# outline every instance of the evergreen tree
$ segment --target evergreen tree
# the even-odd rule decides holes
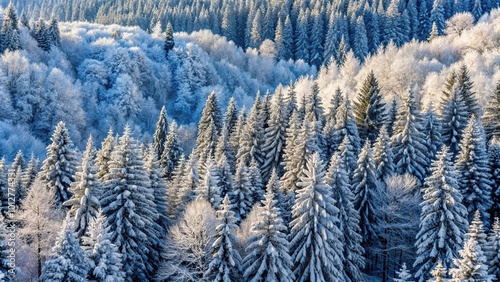
[[[34,154],[32,153],[31,157],[29,162],[21,177],[21,183],[24,191],[28,191],[35,180],[36,176],[37,175],[39,170],[38,165],[38,160],[36,159]]]
[[[367,138],[373,143],[377,137],[381,127],[386,122],[385,105],[378,84],[378,82],[372,70],[364,81],[360,91],[354,104],[353,110],[361,140],[365,140]]]
[[[310,45],[308,31],[309,26],[307,13],[301,9],[299,17],[296,22],[295,35],[295,60],[303,59],[308,64],[310,60],[310,53],[309,55]]]
[[[220,180],[218,174],[217,167],[212,159],[210,159],[205,171],[202,183],[200,183],[200,191],[197,195],[197,199],[201,198],[207,200],[215,209],[219,209],[220,205],[222,201],[221,193],[219,185]]]
[[[221,210],[217,211],[217,218],[220,220],[220,224],[216,227],[216,235],[215,240],[212,246],[213,251],[211,260],[209,266],[209,268],[205,274],[205,277],[211,281],[218,282],[231,282],[240,281],[241,275],[241,267],[240,265],[241,259],[239,254],[235,248],[238,243],[238,239],[235,234],[235,230],[237,229],[235,214],[232,210],[229,200],[228,195],[226,195],[222,203]]]
[[[181,157],[183,154],[183,149],[179,143],[178,130],[177,124],[174,120],[171,124],[165,141],[163,153],[159,159],[159,163],[161,170],[162,177],[163,177],[167,180],[171,180],[173,176],[173,172],[178,165]]]
[[[240,162],[237,167],[233,182],[232,189],[229,194],[230,203],[235,213],[235,216],[238,222],[244,219],[250,210],[251,210],[253,201],[252,196],[252,182],[251,184],[248,168],[243,162]]]
[[[358,131],[353,113],[349,99],[345,98],[341,106],[338,110],[336,116],[336,120],[335,131],[332,136],[333,142],[332,140],[330,151],[340,150],[340,146],[346,137],[349,141],[349,145],[351,146],[351,151],[347,153],[352,156],[347,159],[349,167],[349,171],[350,173],[354,170],[356,161],[361,147]]]
[[[378,179],[383,184],[387,177],[392,176],[395,172],[394,160],[394,156],[390,147],[389,137],[387,131],[387,127],[384,125],[381,129],[377,138],[373,146],[373,157]]]
[[[391,138],[393,135],[393,130],[396,124],[397,120],[398,109],[398,105],[396,99],[393,99],[390,107],[389,112],[387,119],[387,123],[386,121],[388,134]]]
[[[367,141],[359,156],[357,163],[357,167],[354,171],[352,179],[352,188],[355,196],[354,201],[354,207],[358,212],[360,216],[360,233],[362,237],[362,244],[367,253],[366,257],[370,259],[373,258],[373,253],[369,250],[378,244],[378,235],[377,228],[382,218],[380,211],[380,207],[383,207],[385,203],[385,198],[379,181],[377,178],[377,174],[374,161],[373,159],[369,141]]]
[[[53,17],[52,17],[49,23],[47,30],[47,36],[51,44],[52,45],[59,48],[61,47],[61,42],[60,33],[58,25],[58,21]]]
[[[269,281],[282,282],[293,281],[293,275],[291,270],[292,262],[289,252],[289,243],[286,237],[287,228],[283,221],[279,208],[277,206],[278,202],[275,198],[275,194],[272,189],[268,189],[259,215],[260,221],[255,224],[252,228],[253,234],[248,240],[248,247],[245,249],[247,254],[243,261],[244,276],[247,281]],[[273,174],[275,175],[274,169]]]
[[[168,132],[168,123],[166,115],[166,110],[165,106],[163,106],[160,113],[158,120],[156,124],[156,129],[153,138],[154,142],[154,146],[155,152],[158,157],[162,156],[163,153],[165,148],[165,143],[167,138]]]
[[[495,219],[487,238],[487,241],[485,250],[486,260],[488,264],[488,273],[495,276],[496,278],[500,277],[500,222],[498,217]]]
[[[462,95],[460,95],[460,89],[458,83],[456,83],[456,74],[452,72],[448,78],[443,92],[444,98],[441,104],[441,114],[442,134],[441,134],[444,144],[450,147],[450,151],[454,156],[458,153],[460,141],[463,129],[465,128],[470,117],[470,115],[467,110],[467,106]]]
[[[6,10],[4,15],[3,20],[1,31],[2,36],[1,53],[5,50],[14,51],[21,49],[21,45],[19,35],[18,22],[16,13],[14,8],[12,2],[10,2]]]
[[[425,188],[422,189],[423,195],[420,229],[416,237],[417,257],[415,261],[414,266],[417,270],[415,277],[419,281],[427,281],[430,271],[435,268],[438,261],[442,261],[442,266],[446,269],[451,267],[452,262],[452,258],[456,257],[462,244],[467,226],[467,210],[461,202],[463,198],[458,189],[457,172],[451,160],[452,156],[447,146],[443,146],[443,148],[438,155],[437,160],[433,161],[431,169],[432,174],[425,179]]]
[[[218,137],[222,124],[222,119],[215,92],[212,92],[208,97],[199,122],[198,126],[198,130],[196,142],[196,146],[194,152],[194,156],[199,159],[202,164],[210,156],[214,157]]]
[[[491,218],[500,216],[500,155],[500,143],[498,139],[494,136],[489,143],[488,150],[489,161],[491,178],[491,189],[492,187],[491,195],[491,199],[493,204],[490,210]]]
[[[325,139],[325,154],[327,158],[331,158],[337,148],[333,148],[338,144],[334,144],[335,128],[337,123],[336,119],[336,115],[343,102],[343,96],[340,88],[337,88],[335,92],[333,97],[330,102],[330,106],[326,115],[325,125],[323,129],[323,135]]]
[[[156,222],[159,216],[154,201],[154,193],[150,187],[148,174],[140,157],[139,147],[131,135],[130,128],[126,127],[123,135],[120,139],[118,145],[113,152],[109,164],[110,171],[104,184],[106,188],[101,199],[102,212],[106,217],[105,227],[109,234],[110,241],[116,245],[123,256],[123,267],[128,281],[143,280],[151,279],[157,266],[158,253],[154,248],[159,245],[157,230],[159,229]]]
[[[437,28],[436,22],[433,22],[432,26],[428,39],[427,39],[429,42],[436,38],[438,35],[439,37],[439,32]]]
[[[423,126],[420,115],[415,104],[415,99],[413,93],[410,91],[402,106],[400,108],[398,112],[397,124],[395,126],[393,135],[391,138],[391,145],[394,155],[394,162],[396,166],[396,172],[399,174],[405,174],[407,173],[415,176],[421,182],[423,181],[426,174],[426,168],[428,164],[426,141]]]
[[[425,125],[426,145],[428,149],[428,153],[427,155],[429,160],[433,160],[438,152],[442,145],[441,130],[441,125],[435,114],[432,104],[425,115]]]
[[[435,268],[431,271],[431,276],[433,277],[429,280],[427,281],[434,282],[445,282],[446,280],[446,276],[447,270],[443,267],[442,262],[443,261],[439,260],[438,261]]]
[[[360,233],[361,231],[359,225],[360,217],[359,213],[354,207],[355,196],[351,188],[350,181],[345,159],[341,158],[338,152],[332,156],[327,174],[329,182],[332,188],[333,198],[337,201],[336,206],[339,210],[339,229],[342,235],[341,240],[343,247],[343,257],[344,255],[343,267],[345,275],[343,281],[364,281],[361,271],[365,264],[363,255],[365,251],[361,245],[362,239]]]
[[[92,137],[89,137],[86,148],[82,158],[81,164],[75,176],[75,182],[72,183],[69,189],[73,194],[72,198],[65,202],[64,205],[71,208],[70,212],[74,217],[74,229],[75,235],[78,239],[86,233],[90,220],[95,217],[100,206],[99,203],[98,196],[100,193],[101,185],[98,179],[97,172],[98,168],[95,164],[96,154],[96,150],[93,145]]]
[[[482,115],[482,110],[478,102],[474,92],[472,90],[473,86],[473,82],[471,80],[469,72],[466,66],[462,65],[456,76],[455,84],[457,84],[459,93],[463,100],[467,109],[468,117],[472,115],[478,116],[478,117]]]
[[[491,192],[491,178],[489,160],[487,153],[482,126],[478,118],[473,115],[463,133],[460,145],[460,151],[455,164],[457,168],[459,185],[459,189],[463,197],[463,203],[467,209],[469,216],[469,221],[471,221],[474,215],[474,211],[478,210],[485,221],[489,222],[489,215],[488,210],[492,207]]]
[[[76,238],[71,226],[63,226],[63,227],[53,250],[53,255],[46,261],[42,271],[42,275],[39,281],[54,282],[58,281],[63,282],[80,282],[87,281],[88,266],[85,261],[83,252],[77,239]]]
[[[319,13],[315,13],[310,17],[313,18],[313,22],[311,23],[312,27],[310,37],[310,61],[311,65],[315,65],[319,69],[323,62],[324,48],[323,49],[324,43],[324,25],[323,16]]]
[[[238,113],[234,97],[230,97],[229,103],[224,116],[223,127],[224,129],[225,127],[229,135],[235,130],[237,124],[238,118]]]
[[[173,33],[173,29],[171,24],[170,21],[167,25],[165,33],[164,49],[166,53],[167,58],[169,53],[174,48],[175,44]]]
[[[35,28],[33,31],[33,35],[34,37],[38,43],[38,47],[47,52],[50,51],[50,45],[51,43],[48,35],[47,26],[45,22],[42,18],[39,18],[38,22],[36,23]]]
[[[493,95],[490,99],[488,105],[486,106],[484,116],[482,117],[486,134],[488,140],[493,137],[497,137],[500,141],[500,115],[497,114],[500,112],[500,81],[498,81],[494,90]]]
[[[433,23],[433,27],[435,24],[437,32],[437,35],[442,35],[445,28],[445,17],[444,13],[445,13],[443,6],[443,0],[434,0],[434,1],[430,15],[429,21]]]
[[[338,227],[339,219],[339,209],[335,207],[336,202],[331,195],[331,187],[327,182],[325,168],[317,152],[312,157],[308,157],[306,166],[298,184],[299,188],[296,194],[296,200],[292,212],[290,243],[294,265],[294,277],[295,281],[340,281],[343,277],[343,247],[340,239],[342,236]]]
[[[475,22],[477,22],[482,15],[483,15],[482,2],[481,0],[475,0],[473,6],[472,10],[472,14],[474,17]]]
[[[151,146],[150,147],[147,152],[147,154],[144,160],[146,164],[144,164],[148,174],[150,182],[150,187],[153,191],[154,200],[152,201],[155,203],[157,214],[158,212],[158,218],[157,222],[161,228],[159,230],[160,238],[166,234],[169,224],[169,220],[166,214],[168,209],[166,201],[167,193],[167,188],[164,180],[161,176],[161,171],[159,166],[159,162],[157,157],[155,148]]]
[[[273,96],[275,97],[271,109],[271,117],[268,126],[265,131],[265,141],[263,146],[264,162],[261,168],[262,176],[265,182],[269,179],[271,171],[276,168],[279,175],[282,175],[283,171],[281,164],[283,161],[283,152],[286,140],[286,130],[287,124],[284,101],[281,91],[280,91]]]
[[[353,49],[354,53],[358,59],[362,62],[368,54],[369,50],[368,49],[368,40],[367,33],[364,21],[362,16],[359,16],[356,21],[355,26],[354,40],[353,45]]]
[[[91,222],[89,228],[89,234],[93,234],[87,240],[87,242],[90,247],[86,254],[89,264],[89,279],[104,282],[113,281],[120,282],[125,280],[125,272],[123,271],[122,256],[119,252],[117,246],[110,241],[108,232],[104,228],[105,219],[100,210],[99,210],[95,218]]]
[[[114,134],[112,129],[110,129],[107,136],[104,140],[101,145],[101,149],[97,152],[96,159],[96,164],[99,168],[97,173],[99,177],[99,181],[103,182],[106,178],[106,177],[109,172],[109,162],[111,157],[112,149],[116,146],[116,142],[113,135]]]
[[[46,183],[47,188],[49,192],[55,194],[56,202],[60,205],[69,200],[72,194],[69,190],[70,185],[74,180],[76,156],[73,148],[73,144],[69,136],[68,131],[64,122],[59,122],[57,125],[51,138],[52,142],[47,148],[47,157],[43,163],[40,174],[41,180]]]
[[[493,281],[494,277],[488,274],[487,258],[483,251],[485,238],[486,236],[483,230],[483,225],[480,217],[480,213],[477,211],[469,227],[469,231],[466,235],[466,240],[463,249],[459,251],[461,259],[453,259],[453,262],[457,268],[449,269],[453,279],[459,281],[480,281],[489,282]]]
[[[393,278],[394,282],[411,282],[412,275],[410,273],[406,266],[406,262],[405,264],[404,262],[400,270],[395,272],[398,276],[399,277],[394,279]]]

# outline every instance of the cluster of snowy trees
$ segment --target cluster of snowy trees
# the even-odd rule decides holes
[[[132,0],[112,2],[97,0],[93,1],[81,0],[63,1],[59,0],[45,1],[31,0],[18,2],[17,7],[33,14],[47,17],[55,14],[59,19],[67,21],[89,21],[110,24],[136,25],[146,30],[154,30],[171,22],[176,30],[190,32],[206,29],[224,36],[243,48],[267,49],[270,43],[274,43],[277,59],[301,59],[317,67],[333,59],[338,63],[342,63],[346,52],[350,50],[361,60],[377,51],[379,46],[386,45],[392,40],[398,47],[413,39],[426,40],[431,36],[439,35],[446,31],[445,21],[458,13],[468,12],[472,14],[473,21],[477,21],[483,14],[498,6],[498,1],[482,0],[471,1],[467,0],[425,0],[327,1],[308,1],[300,0],[278,1],[197,1],[138,1]]]
[[[434,107],[423,109],[410,90],[401,105],[387,105],[373,71],[368,74],[353,103],[339,88],[328,102],[320,98],[317,84],[313,84],[308,95],[298,100],[294,87],[277,89],[274,94],[257,95],[252,107],[239,109],[232,98],[224,114],[215,91],[208,96],[199,121],[195,148],[187,153],[180,146],[179,125],[167,118],[165,106],[161,111],[151,143],[140,143],[127,125],[121,137],[110,131],[98,151],[91,136],[83,153],[77,151],[63,122],[57,123],[41,167],[33,156],[27,165],[21,151],[9,166],[4,159],[0,164],[0,189],[5,210],[7,189],[16,189],[21,240],[27,247],[21,251],[20,277],[39,278],[43,281],[77,281],[88,279],[99,281],[305,281],[362,281],[375,277],[399,281],[453,279],[460,281],[494,281],[500,272],[500,127],[500,82],[492,86],[494,93],[484,110],[478,102],[467,67],[463,66],[450,74],[443,88],[443,100]]]

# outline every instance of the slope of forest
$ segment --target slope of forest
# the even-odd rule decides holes
[[[141,28],[84,22],[28,21],[26,14],[17,18],[12,4],[6,9],[1,28],[0,92],[0,150],[0,200],[4,218],[0,217],[0,279],[15,272],[19,281],[357,281],[486,281],[497,281],[500,276],[500,9],[495,9],[480,17],[480,10],[498,6],[490,1],[436,1],[430,14],[443,13],[439,29],[435,19],[423,42],[417,40],[420,29],[413,30],[415,37],[400,32],[362,54],[356,41],[347,43],[345,30],[333,58],[319,64],[303,54],[290,59],[281,57],[278,40],[251,45],[235,43],[208,30],[172,33],[172,25],[145,32]],[[352,19],[356,12],[371,11],[378,6],[387,26],[394,25],[404,32],[410,10],[427,1],[379,1],[363,2],[315,2],[314,12],[338,10]],[[26,11],[52,9],[70,20],[69,12],[104,18],[113,8],[133,10],[141,1],[110,1],[106,11],[90,9],[102,1],[66,1],[52,0],[22,2]],[[299,19],[321,19],[322,12],[311,18],[304,1],[270,2],[266,5],[294,10]],[[7,241],[16,235],[16,266],[9,265]],[[124,11],[116,15],[129,15],[132,22],[138,19]],[[229,7],[209,1],[210,7]],[[203,11],[204,5],[184,12]],[[309,45],[298,50],[315,50]]]

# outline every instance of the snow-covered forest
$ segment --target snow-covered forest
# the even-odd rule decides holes
[[[409,0],[405,1],[136,1],[31,0],[6,3],[0,11],[0,206],[0,281],[344,281],[348,282],[369,281],[500,281],[500,10],[498,1]]]

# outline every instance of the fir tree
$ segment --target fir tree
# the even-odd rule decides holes
[[[462,244],[467,226],[467,210],[461,202],[463,198],[458,189],[457,172],[452,162],[448,147],[444,146],[438,155],[437,160],[433,161],[431,169],[432,174],[425,179],[425,188],[422,189],[423,195],[420,229],[416,237],[417,257],[415,261],[414,266],[417,270],[415,277],[419,281],[427,281],[430,271],[436,267],[437,261],[441,261],[444,268],[450,268],[452,263],[452,258],[456,257]]]
[[[41,17],[36,24],[35,28],[33,31],[33,35],[36,40],[38,43],[38,47],[47,52],[50,51],[50,43],[48,35],[47,26],[45,22]]]
[[[474,115],[479,117],[482,113],[482,110],[478,103],[477,99],[474,92],[472,90],[473,86],[468,69],[465,65],[462,65],[456,76],[455,84],[456,82],[461,97],[462,97],[468,112],[469,116]]]
[[[377,137],[381,127],[386,122],[385,105],[378,84],[378,82],[372,70],[364,81],[359,94],[358,93],[357,99],[354,103],[354,107],[353,111],[361,140],[365,140],[367,138],[373,143]]]
[[[377,138],[373,146],[373,156],[375,167],[377,172],[378,180],[383,184],[386,178],[393,175],[395,171],[394,162],[394,156],[390,147],[389,137],[387,131],[387,127],[384,125],[381,129]]]
[[[387,119],[387,128],[388,134],[391,138],[393,134],[394,133],[393,130],[396,124],[397,120],[398,109],[398,105],[396,99],[393,99],[390,107],[389,112]]]
[[[395,272],[398,276],[399,277],[394,279],[393,278],[394,282],[412,282],[411,277],[412,279],[412,276],[406,266],[406,262],[405,264],[404,262],[400,270]]]
[[[252,228],[253,234],[248,240],[248,247],[245,249],[247,254],[243,261],[244,276],[247,281],[269,281],[282,282],[293,281],[293,275],[291,270],[292,262],[289,252],[289,243],[286,237],[287,228],[283,221],[279,208],[277,206],[278,201],[275,198],[275,194],[271,185],[267,192],[259,215],[260,221],[255,224]]]
[[[469,231],[466,235],[467,240],[465,242],[463,249],[459,251],[460,259],[453,259],[453,262],[457,268],[449,269],[453,279],[459,281],[478,281],[489,282],[493,281],[494,277],[488,274],[487,258],[484,254],[483,249],[486,235],[484,233],[479,211],[477,211],[469,227]]]
[[[83,252],[77,239],[71,227],[66,225],[63,228],[60,234],[53,250],[53,255],[46,261],[42,271],[42,276],[40,277],[40,281],[54,282],[58,281],[63,282],[80,282],[87,281],[88,266],[85,261]]]
[[[251,210],[253,201],[252,196],[252,185],[248,169],[244,163],[240,162],[237,167],[233,182],[232,189],[229,194],[230,202],[236,215],[237,223],[244,219],[250,210]]]
[[[353,49],[354,53],[358,59],[362,62],[368,54],[368,40],[367,33],[364,21],[362,16],[359,16],[356,21],[355,26],[355,31],[354,36]]]
[[[61,42],[60,33],[58,25],[58,22],[53,16],[50,20],[47,30],[47,35],[49,40],[51,44],[52,45],[59,48],[61,47]]]
[[[217,167],[212,159],[210,159],[207,166],[206,165],[206,170],[204,174],[203,180],[200,185],[199,189],[200,191],[197,195],[197,199],[201,198],[207,200],[215,209],[219,209],[220,205],[222,201],[222,197],[219,185],[220,180],[218,174]]]
[[[93,145],[92,137],[89,137],[85,151],[83,155],[81,164],[75,176],[75,182],[73,182],[69,189],[73,194],[72,198],[65,202],[64,205],[71,207],[70,213],[74,216],[74,228],[75,236],[79,238],[86,233],[90,220],[95,217],[100,206],[99,203],[98,196],[100,192],[101,185],[98,179],[97,172],[98,168],[95,164],[96,154],[96,150]]]
[[[359,213],[354,207],[355,196],[351,188],[349,176],[345,159],[341,158],[338,152],[332,156],[327,174],[329,182],[332,188],[333,198],[337,201],[336,206],[339,210],[339,229],[342,235],[341,240],[343,247],[343,257],[344,255],[343,267],[345,274],[344,281],[364,281],[361,271],[365,264],[363,255],[365,251],[361,245],[362,239],[360,233],[361,231],[359,225],[360,218]]]
[[[148,174],[150,182],[150,187],[153,191],[154,201],[158,215],[158,219],[157,221],[160,227],[159,232],[160,237],[165,235],[168,228],[169,222],[169,218],[165,215],[168,209],[166,201],[167,193],[167,189],[166,184],[164,180],[161,176],[161,172],[158,161],[155,148],[150,146],[147,153],[144,164]]]
[[[292,212],[290,243],[294,268],[293,272],[295,281],[340,281],[343,277],[343,247],[340,239],[342,235],[338,229],[339,217],[339,210],[335,206],[336,201],[331,196],[331,187],[327,182],[325,176],[326,170],[317,152],[312,157],[308,157],[306,166],[298,184],[299,188],[296,194],[296,200]]]
[[[235,214],[232,210],[229,200],[228,195],[226,195],[222,203],[221,210],[217,211],[217,217],[220,221],[220,223],[216,228],[216,235],[215,240],[212,246],[213,251],[211,260],[209,266],[209,268],[205,274],[205,277],[211,281],[218,282],[231,282],[238,281],[241,277],[241,259],[239,254],[235,248],[238,243],[238,239],[234,233],[237,228]]]
[[[171,124],[165,141],[163,153],[160,157],[159,162],[160,167],[162,176],[167,180],[171,180],[173,176],[174,169],[178,166],[180,159],[183,154],[183,149],[179,143],[178,130],[177,124],[174,120]]]
[[[116,142],[113,134],[114,134],[112,129],[110,129],[107,136],[104,140],[101,145],[101,149],[97,152],[96,159],[96,165],[99,167],[98,171],[99,181],[103,182],[106,178],[106,177],[109,172],[109,162],[111,157],[112,149],[116,146]]]
[[[430,42],[434,39],[439,36],[439,32],[437,28],[436,22],[433,22],[432,25],[432,27],[428,38],[426,39]]]
[[[441,125],[439,120],[435,115],[433,106],[431,106],[427,111],[425,115],[425,123],[426,145],[428,149],[428,159],[433,161],[438,151],[442,147],[441,129]]]
[[[413,175],[422,182],[426,174],[426,168],[429,161],[426,154],[427,150],[423,126],[420,115],[415,104],[414,94],[410,91],[404,103],[400,108],[398,112],[397,124],[395,126],[393,135],[391,138],[391,147],[393,148],[394,158],[394,162],[396,166],[396,172],[399,174],[405,174],[407,173]]]
[[[442,262],[443,261],[439,260],[438,261],[435,268],[431,271],[431,276],[433,277],[429,280],[427,281],[432,282],[445,282],[446,280],[446,276],[447,270],[443,267]]]
[[[70,185],[74,180],[76,156],[73,148],[73,144],[69,136],[68,131],[64,122],[59,122],[57,125],[51,138],[52,142],[47,148],[47,157],[44,161],[40,173],[41,180],[46,183],[48,190],[55,195],[56,201],[60,205],[69,200],[72,194],[69,190]]]
[[[156,124],[156,129],[153,138],[154,142],[154,146],[155,152],[158,157],[162,156],[163,153],[165,148],[165,143],[167,138],[168,132],[168,123],[166,115],[166,110],[165,106],[163,106],[160,113],[158,120]]]
[[[203,110],[198,126],[198,130],[196,142],[196,146],[194,151],[194,155],[203,163],[210,156],[214,157],[218,137],[222,124],[222,119],[215,92],[212,92],[208,97]]]
[[[481,122],[473,115],[464,131],[460,145],[460,151],[455,164],[457,168],[459,185],[459,189],[463,197],[463,203],[467,209],[469,216],[469,221],[471,221],[476,210],[480,212],[483,219],[488,222],[489,216],[488,210],[492,207],[491,192],[491,179],[489,162]]]
[[[238,119],[238,113],[234,97],[230,97],[229,103],[224,116],[223,124],[223,128],[227,128],[226,129],[229,135],[235,130]]]
[[[173,33],[173,29],[171,24],[170,21],[167,25],[165,33],[164,49],[166,53],[166,56],[168,56],[169,52],[174,49],[175,43]]]
[[[435,24],[437,32],[437,35],[442,35],[445,28],[445,18],[443,4],[442,5],[443,0],[434,0],[434,1],[430,15],[429,21],[433,23],[433,27]]]
[[[331,158],[337,148],[333,148],[338,144],[334,144],[335,136],[335,131],[336,133],[335,127],[337,123],[336,119],[336,115],[343,102],[343,95],[339,87],[335,91],[334,95],[330,102],[330,106],[326,115],[325,125],[323,129],[323,135],[325,139],[325,154],[327,158]]]
[[[10,2],[6,10],[4,15],[3,20],[1,31],[3,41],[1,45],[1,53],[5,50],[14,51],[21,49],[21,45],[19,35],[18,22],[16,13],[14,8],[12,2]]]
[[[308,16],[305,11],[306,10],[301,9],[299,17],[296,22],[295,35],[295,60],[302,59],[308,64],[310,60],[310,53],[309,55],[310,45],[308,31],[309,25],[308,20]]]
[[[28,191],[35,180],[36,176],[37,175],[39,170],[38,165],[38,160],[36,159],[34,154],[32,153],[31,157],[29,162],[21,177],[21,183],[24,191]]]
[[[493,95],[490,99],[488,105],[486,106],[484,116],[482,117],[486,134],[488,140],[493,137],[497,137],[500,141],[500,115],[497,114],[500,112],[500,81],[498,81],[494,90]]]
[[[153,272],[156,268],[158,255],[154,248],[159,244],[157,231],[159,228],[156,222],[159,216],[154,201],[154,193],[150,187],[148,174],[140,157],[139,147],[131,135],[130,128],[126,127],[124,133],[112,154],[109,166],[110,171],[104,184],[105,190],[101,199],[102,212],[106,217],[105,227],[109,234],[110,241],[116,245],[123,256],[123,267],[127,277],[127,281],[144,280],[152,278]]]
[[[332,138],[333,139],[330,151],[340,150],[340,146],[346,137],[349,141],[349,145],[351,146],[351,151],[347,153],[353,156],[347,159],[349,167],[349,172],[352,172],[354,170],[356,161],[361,147],[358,131],[353,113],[351,107],[350,100],[346,98],[336,114],[336,120],[335,131]]]
[[[500,222],[498,217],[495,219],[491,229],[488,235],[486,244],[485,253],[488,265],[488,273],[495,276],[496,278],[500,277]]]

